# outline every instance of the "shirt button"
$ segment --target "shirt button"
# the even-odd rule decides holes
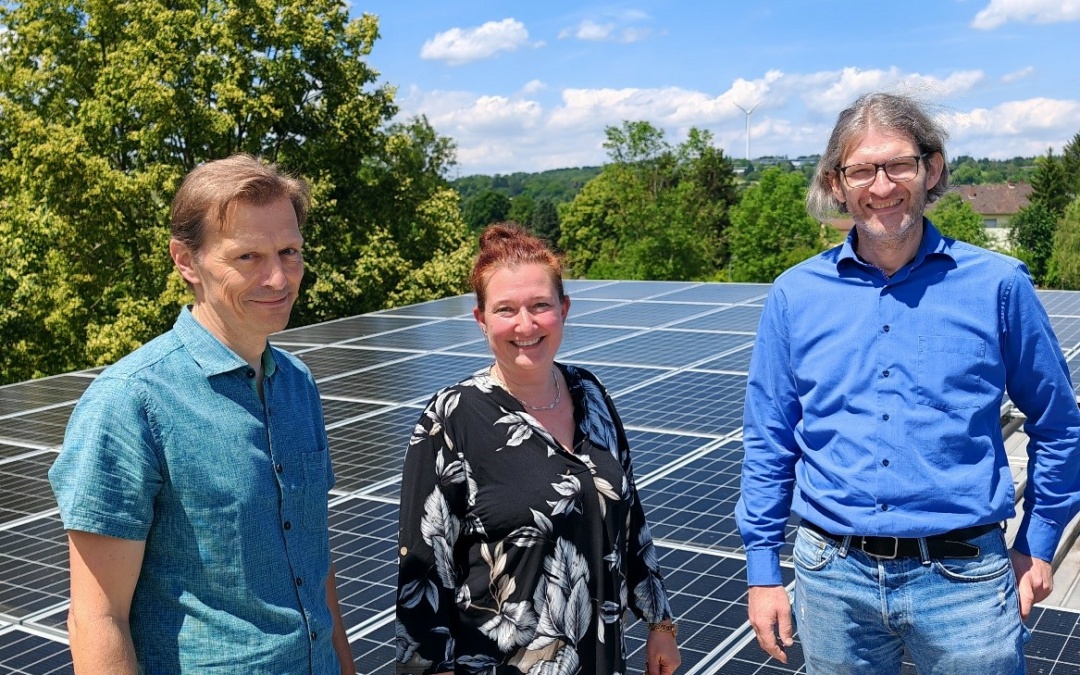
[[[317,633],[313,631],[310,633],[310,637],[312,641],[315,641],[317,638]]]
[[[888,459],[884,459],[883,461],[882,459],[882,465],[886,467],[888,467],[890,463]]]
[[[883,377],[888,378],[890,375],[890,371],[887,369],[882,372]]]
[[[890,331],[890,326],[888,325],[884,325],[883,327],[883,331],[887,333],[888,332]]]
[[[283,529],[287,531],[292,529],[291,528],[292,526],[290,521],[285,521],[283,524]]]
[[[881,510],[883,511],[887,511],[889,507],[888,506],[887,504],[882,504],[881,506]]]
[[[295,580],[295,582],[297,586],[301,586],[303,585],[303,581],[302,578],[298,577]]]
[[[255,376],[255,372],[252,368],[248,368],[245,373],[246,375],[249,379],[253,379]]]
[[[282,464],[278,463],[275,466],[275,470],[278,474],[282,473],[284,469]]]
[[[401,556],[403,556],[407,555],[408,551],[407,547],[402,546],[404,547],[401,547],[399,552]]]
[[[882,415],[882,419],[887,422],[890,418],[889,413],[888,415],[887,413]]]

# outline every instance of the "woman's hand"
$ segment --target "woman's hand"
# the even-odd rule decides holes
[[[651,630],[648,635],[645,649],[646,657],[646,675],[672,675],[681,663],[681,659],[676,643],[675,637],[671,632]]]

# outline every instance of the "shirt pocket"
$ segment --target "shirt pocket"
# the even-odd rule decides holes
[[[330,487],[328,481],[328,471],[329,453],[325,450],[303,453],[302,462],[304,481],[301,497],[302,501],[301,509],[305,528],[319,532],[325,532],[328,527],[328,494]]]
[[[917,403],[945,411],[978,407],[985,386],[981,372],[986,366],[986,343],[980,339],[949,336],[919,336],[917,378]]]

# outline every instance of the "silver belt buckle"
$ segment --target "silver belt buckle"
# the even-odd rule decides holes
[[[892,553],[889,555],[880,554],[875,552],[866,551],[866,544],[868,537],[861,537],[860,548],[865,554],[875,558],[892,560],[897,558],[898,548],[898,537],[875,537],[878,539],[892,539],[894,544]]]

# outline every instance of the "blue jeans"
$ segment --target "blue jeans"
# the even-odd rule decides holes
[[[793,553],[796,572],[794,612],[808,675],[878,675],[899,674],[905,645],[920,675],[1022,675],[1025,671],[1023,645],[1031,636],[1020,617],[1016,584],[1002,530],[996,529],[970,541],[981,548],[981,556],[971,559],[929,559],[922,543],[922,558],[878,559],[849,547],[850,537],[834,542],[805,527],[800,527]]]

